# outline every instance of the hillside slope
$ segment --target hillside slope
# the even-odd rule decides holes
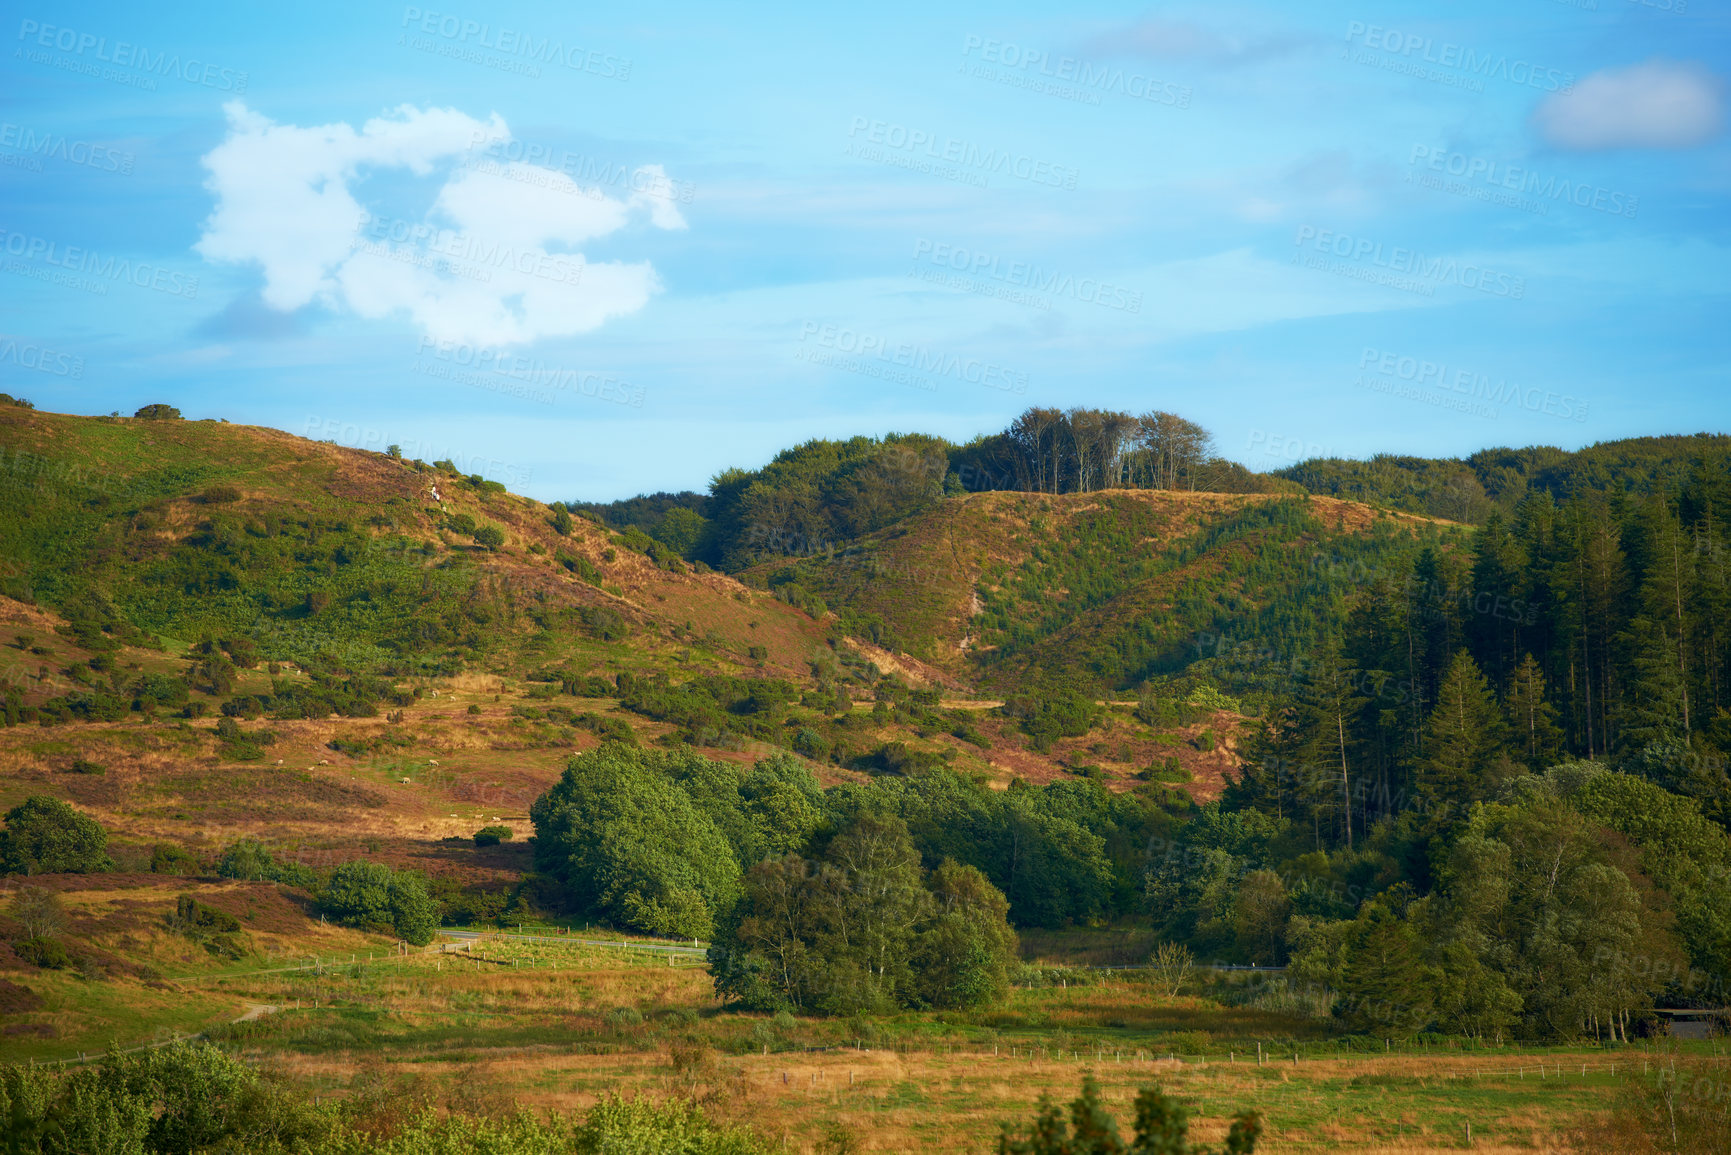
[[[1060,676],[1078,676],[1108,688],[1130,688],[1149,677],[1178,672],[1201,655],[1196,638],[1227,636],[1277,649],[1305,644],[1343,608],[1345,594],[1398,553],[1457,542],[1463,530],[1451,523],[1333,499],[1147,490],[1116,490],[1064,495],[992,492],[953,497],[875,533],[823,554],[759,564],[741,574],[799,602],[816,593],[854,633],[907,652],[957,678],[1010,689]]]
[[[583,634],[582,613],[604,607],[634,624],[640,650],[666,655],[688,638],[701,640],[719,659],[742,660],[757,647],[776,668],[803,672],[826,632],[808,616],[719,574],[690,572],[681,562],[663,567],[590,521],[560,519],[547,506],[453,471],[302,439],[277,430],[218,422],[74,417],[0,406],[0,556],[0,591],[58,609],[79,627],[137,643],[156,638],[171,649],[207,636],[251,636],[265,657],[306,658],[322,649],[360,666],[387,659],[447,670],[464,658],[554,655],[561,637]],[[490,549],[472,531],[497,526],[501,540]]]

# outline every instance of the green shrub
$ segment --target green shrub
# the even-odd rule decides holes
[[[198,499],[204,504],[228,504],[241,500],[241,492],[234,484],[220,483],[207,486]]]
[[[629,633],[626,621],[620,612],[608,606],[585,606],[578,611],[579,619],[587,632],[596,639],[604,641],[617,641],[626,638]]]
[[[1116,1155],[1123,1152],[1169,1153],[1196,1155],[1212,1155],[1210,1149],[1188,1143],[1187,1111],[1180,1101],[1167,1096],[1157,1088],[1144,1088],[1134,1103],[1135,1135],[1128,1145],[1118,1137],[1116,1124],[1100,1100],[1099,1087],[1092,1076],[1084,1076],[1080,1096],[1070,1104],[1068,1121],[1048,1095],[1042,1095],[1034,1123],[1028,1127],[1024,1138],[1008,1124],[1004,1124],[997,1149],[1003,1155]],[[1259,1117],[1252,1111],[1236,1115],[1222,1151],[1223,1155],[1252,1155],[1263,1128]]]
[[[503,546],[505,539],[503,530],[496,525],[486,524],[476,528],[473,535],[476,544],[490,551],[496,551]]]
[[[792,744],[794,751],[812,760],[821,760],[827,757],[831,748],[829,743],[816,731],[808,727],[801,727],[795,735]]]
[[[394,870],[385,864],[357,861],[342,864],[335,870],[329,883],[317,898],[321,910],[344,925],[377,931],[390,930],[412,945],[425,945],[431,941],[438,924],[438,906],[428,893],[424,878],[415,872]]]
[[[494,846],[511,839],[513,832],[511,828],[503,825],[491,825],[480,829],[472,836],[476,847]]]
[[[1243,705],[1239,699],[1225,694],[1212,684],[1204,682],[1197,685],[1186,698],[1187,704],[1205,709],[1243,713]]]
[[[58,940],[42,937],[37,937],[22,940],[13,944],[13,951],[18,957],[35,966],[45,969],[63,969],[71,965],[73,961],[63,945]]]
[[[593,586],[600,586],[604,577],[602,571],[585,557],[566,553],[559,553],[559,561],[564,567],[575,574],[583,581]]]
[[[166,844],[156,844],[152,849],[150,868],[152,873],[180,876],[196,876],[202,872],[203,864],[198,856],[182,848]]]
[[[174,407],[163,403],[154,403],[143,406],[135,412],[134,417],[138,419],[153,420],[179,420],[182,416],[181,411]]]
[[[216,864],[216,873],[222,877],[248,881],[272,881],[311,890],[316,886],[316,878],[309,868],[297,863],[277,862],[264,844],[253,839],[244,838],[230,845]]]
[[[246,952],[239,920],[229,913],[199,902],[186,893],[178,897],[176,912],[168,917],[167,924],[171,930],[201,945],[211,954],[232,959],[242,958]]]
[[[67,768],[70,773],[89,775],[103,775],[107,772],[103,766],[93,761],[82,758],[75,758]]]

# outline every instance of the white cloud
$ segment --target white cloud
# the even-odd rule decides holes
[[[1217,65],[1231,65],[1283,55],[1302,45],[1303,38],[1290,34],[1213,29],[1191,22],[1151,17],[1096,36],[1087,42],[1085,51],[1102,55],[1131,56],[1163,61],[1189,61]]]
[[[1546,141],[1559,148],[1584,151],[1618,148],[1686,148],[1706,142],[1718,133],[1724,121],[1720,87],[1715,77],[1696,65],[1654,60],[1621,69],[1605,69],[1586,76],[1569,92],[1550,95],[1535,111],[1532,122]]]
[[[307,128],[273,123],[238,102],[228,105],[230,135],[203,159],[217,204],[195,249],[210,261],[259,264],[265,280],[260,297],[269,308],[289,312],[316,301],[375,320],[405,311],[431,338],[501,346],[591,331],[610,319],[642,308],[660,284],[649,263],[588,263],[576,246],[615,233],[640,215],[660,229],[685,229],[686,223],[672,200],[672,183],[658,165],[637,169],[629,198],[616,200],[557,171],[520,163],[474,164],[490,143],[510,140],[509,128],[496,114],[484,122],[454,110],[401,107],[390,117],[369,120],[358,133],[347,123]],[[350,187],[369,170],[399,168],[424,178],[450,168],[421,219],[400,219],[366,210]]]

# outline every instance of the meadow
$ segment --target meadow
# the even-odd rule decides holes
[[[1193,1137],[1217,1143],[1236,1111],[1256,1109],[1267,1125],[1261,1151],[1593,1151],[1622,1093],[1682,1057],[1724,1063],[1718,1041],[1607,1046],[1475,1047],[1454,1039],[1367,1049],[1320,1019],[1261,1006],[1278,1000],[1280,982],[1267,976],[1203,974],[1175,995],[1157,989],[1153,974],[1038,963],[1025,966],[1008,1001],[985,1010],[824,1019],[730,1012],[717,1001],[702,957],[647,940],[578,928],[481,934],[405,954],[395,944],[346,930],[269,943],[274,964],[203,965],[189,954],[142,991],[66,978],[47,997],[66,1004],[41,1014],[65,1024],[114,1012],[101,1000],[130,1000],[139,1012],[122,1046],[196,1032],[289,1079],[309,1096],[370,1098],[407,1117],[422,1106],[483,1114],[584,1110],[611,1092],[695,1103],[714,1119],[748,1125],[789,1151],[987,1151],[1002,1122],[1024,1120],[1042,1093],[1066,1102],[1089,1073],[1120,1118],[1140,1088],[1158,1084],[1194,1113]],[[6,1049],[39,1062],[97,1053],[103,1041],[74,1032],[37,1045],[15,1037]]]

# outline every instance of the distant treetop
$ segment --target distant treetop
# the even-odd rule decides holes
[[[182,415],[179,409],[169,405],[160,403],[145,405],[134,413],[135,418],[150,420],[176,420],[181,419]]]

